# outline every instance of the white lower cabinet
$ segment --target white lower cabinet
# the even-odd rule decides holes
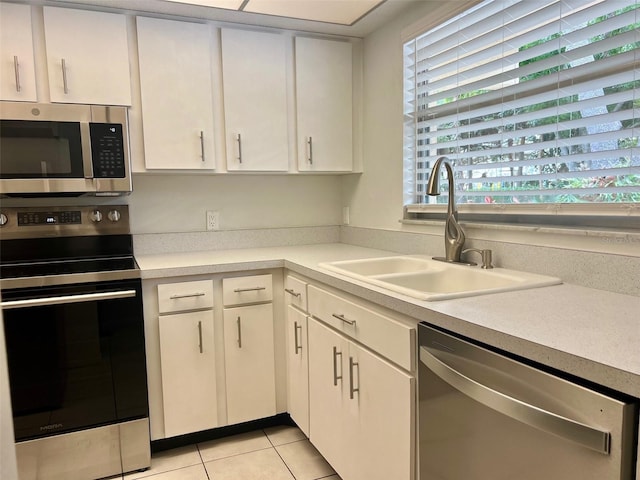
[[[159,335],[164,423],[165,437],[169,437],[218,427],[216,378],[215,371],[215,351],[213,297],[213,283],[209,281],[194,281],[158,285]]]
[[[409,480],[414,478],[414,468],[415,378],[399,369],[380,357],[357,345],[315,319],[309,319],[309,360],[310,440],[344,480]]]
[[[307,326],[308,322],[307,315],[289,304],[287,308],[286,331],[286,353],[288,394],[287,398],[288,412],[293,420],[305,435],[309,437],[309,387]]]
[[[333,467],[343,480],[415,480],[415,466],[416,378],[411,372],[415,372],[415,325],[399,319],[388,317],[366,302],[359,302],[336,291],[331,292],[323,287],[309,285],[307,289],[309,314],[308,323],[309,426],[311,442]]]
[[[215,360],[213,324],[213,311],[202,311],[160,316],[160,340],[165,436],[170,437],[212,428],[218,426],[216,395]]]
[[[232,424],[269,417],[276,414],[273,314],[272,304],[263,304],[224,309],[224,334],[227,416],[228,423]]]

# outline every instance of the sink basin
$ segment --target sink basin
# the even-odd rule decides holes
[[[436,261],[426,256],[393,256],[377,258],[321,263],[319,266],[333,272],[388,289],[417,299],[431,301],[464,297],[554,285],[562,283],[559,278],[500,268],[486,269]]]

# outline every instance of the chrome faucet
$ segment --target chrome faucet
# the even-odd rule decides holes
[[[440,195],[439,179],[440,177],[440,169],[443,163],[447,171],[448,183],[448,204],[445,228],[445,257],[432,257],[436,260],[454,263],[476,264],[462,261],[460,257],[464,246],[465,238],[464,232],[458,222],[458,213],[455,205],[454,190],[454,177],[451,165],[447,157],[442,156],[438,158],[434,164],[428,181],[427,194],[431,196],[435,196]]]

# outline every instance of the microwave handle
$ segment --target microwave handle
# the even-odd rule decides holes
[[[83,163],[83,167],[84,175],[85,179],[94,179],[93,163],[92,158],[91,140],[90,127],[89,122],[80,122],[81,142],[82,155]]]

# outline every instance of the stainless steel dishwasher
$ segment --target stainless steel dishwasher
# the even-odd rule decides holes
[[[634,444],[637,438],[638,400],[608,393],[604,394],[569,381],[423,323],[419,327],[419,430],[420,480],[633,480],[635,467]]]

